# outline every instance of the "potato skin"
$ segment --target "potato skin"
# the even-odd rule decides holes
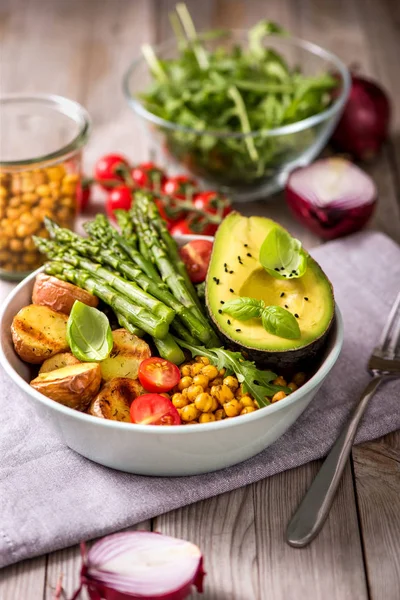
[[[85,410],[93,397],[97,394],[101,384],[101,370],[98,363],[79,363],[41,374],[29,383],[32,387],[49,398],[68,407],[81,411]]]
[[[66,333],[68,317],[64,314],[56,312],[45,306],[31,304],[21,309],[14,318],[11,327],[12,339],[15,350],[22,360],[32,364],[40,364],[46,359],[58,353],[68,350],[69,348],[66,337]]]
[[[145,391],[138,380],[127,378],[119,377],[111,380],[104,385],[99,393],[92,401],[87,412],[94,416],[107,419],[126,422],[131,422],[130,413],[130,405],[135,398],[145,393]]]
[[[68,282],[63,281],[43,273],[39,273],[36,278],[32,294],[32,300],[33,304],[43,305],[47,306],[53,310],[59,312],[69,315],[76,299],[92,307],[97,307],[99,301],[97,297],[86,291]]]
[[[137,379],[139,366],[143,360],[150,357],[151,353],[149,345],[143,340],[123,328],[117,329],[112,332],[114,343],[112,350],[109,357],[100,363],[101,367],[103,380],[109,381],[117,377],[127,377],[133,379]]]
[[[63,352],[55,355],[50,358],[45,360],[41,366],[39,370],[39,374],[45,373],[76,364],[80,364],[80,361],[70,352]]]

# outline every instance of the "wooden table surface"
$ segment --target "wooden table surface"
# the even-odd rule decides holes
[[[330,516],[321,534],[310,547],[300,550],[290,548],[284,541],[284,531],[288,520],[318,469],[319,461],[278,475],[255,484],[166,514],[138,526],[193,540],[203,549],[206,559],[207,578],[204,598],[219,600],[365,600],[398,600],[400,596],[400,434],[396,433],[379,440],[354,448]],[[122,95],[121,82],[123,73],[143,42],[155,43],[170,36],[168,14],[175,2],[168,0],[0,0],[1,92],[51,92],[71,97],[86,106],[93,119],[94,128],[85,158],[87,170],[102,152],[121,151],[138,162],[148,156],[147,143]],[[372,225],[400,241],[400,82],[399,67],[400,45],[400,3],[395,0],[192,0],[187,3],[198,27],[248,27],[261,18],[275,19],[294,33],[334,51],[348,64],[357,64],[362,72],[381,80],[397,104],[393,118],[393,135],[379,160],[368,169],[379,186],[380,203]],[[0,600],[51,600],[59,575],[64,573],[64,586],[68,598],[77,585],[80,561],[78,548],[74,547],[3,569],[0,574]],[[280,220],[309,247],[321,242],[294,222],[288,214],[281,195],[277,195],[270,203],[258,202],[241,208],[247,213],[267,215]]]

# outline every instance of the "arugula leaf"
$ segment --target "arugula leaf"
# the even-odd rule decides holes
[[[254,362],[245,360],[240,352],[234,352],[221,348],[214,348],[210,349],[200,346],[195,346],[179,339],[175,338],[177,342],[180,346],[189,350],[193,356],[206,356],[210,361],[214,365],[219,369],[225,368],[227,374],[235,374],[238,380],[242,385],[245,393],[249,393],[258,403],[259,407],[263,407],[270,404],[268,397],[272,396],[279,391],[283,391],[287,394],[291,393],[291,389],[284,386],[275,385],[271,383],[278,376],[271,371],[264,371],[257,369]]]
[[[272,276],[278,279],[299,278],[303,276],[307,267],[307,255],[302,248],[301,242],[293,237],[286,231],[277,226],[271,229],[261,246],[259,258],[260,262],[266,271]]]
[[[235,318],[241,321],[245,321],[254,318],[261,317],[263,309],[265,305],[264,301],[248,297],[239,297],[239,298],[226,302],[221,309],[223,313],[226,313]]]
[[[279,306],[270,305],[263,310],[261,317],[264,329],[271,334],[287,339],[295,339],[299,338],[301,334],[299,325],[295,317],[287,310]]]

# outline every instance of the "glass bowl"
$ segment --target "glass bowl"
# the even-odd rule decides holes
[[[187,171],[194,176],[230,195],[233,200],[247,201],[270,195],[283,187],[290,171],[297,167],[309,164],[323,149],[332,133],[343,109],[349,93],[351,80],[349,71],[342,61],[333,54],[314,44],[297,38],[272,35],[265,38],[264,45],[280,53],[291,67],[298,66],[304,75],[314,75],[328,72],[335,73],[338,79],[338,87],[332,104],[324,111],[300,121],[272,129],[252,131],[247,134],[219,131],[191,129],[163,119],[148,111],[139,97],[148,89],[153,77],[143,56],[134,60],[124,77],[123,86],[128,103],[140,118],[150,139],[158,160]],[[244,48],[248,46],[247,31],[232,30],[223,38],[204,42],[205,47],[211,50],[218,46],[229,48],[239,45]],[[160,59],[174,58],[178,57],[178,48],[175,40],[169,40],[154,49]],[[245,152],[247,137],[253,138],[261,160],[256,162]]]
[[[78,210],[78,196],[81,174],[81,152],[88,138],[90,127],[88,114],[78,103],[56,95],[33,95],[13,94],[0,97],[0,109],[2,118],[0,154],[0,277],[5,279],[20,280],[43,263],[43,258],[36,249],[32,236],[48,237],[43,221],[48,216],[62,226],[73,228]]]

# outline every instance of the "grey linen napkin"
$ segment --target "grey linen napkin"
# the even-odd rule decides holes
[[[366,232],[321,247],[312,252],[333,282],[337,301],[342,311],[345,325],[345,344],[339,360],[315,399],[291,429],[272,446],[246,462],[219,472],[183,478],[154,478],[120,473],[88,461],[64,446],[46,424],[36,414],[33,404],[22,395],[4,372],[0,372],[0,566],[72,545],[82,540],[104,535],[184,505],[234,489],[324,456],[337,436],[369,378],[365,368],[369,354],[377,339],[400,286],[400,248],[383,234]],[[372,402],[357,435],[357,443],[376,438],[400,427],[400,387],[393,382],[381,389]]]

